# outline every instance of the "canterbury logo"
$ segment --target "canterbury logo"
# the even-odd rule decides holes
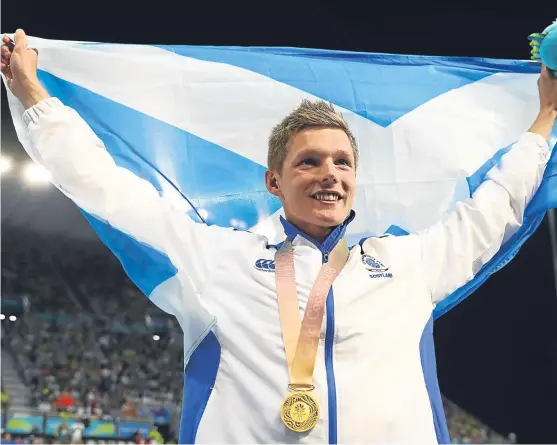
[[[275,264],[274,260],[262,259],[260,259],[255,262],[255,268],[258,270],[268,272],[275,272]]]

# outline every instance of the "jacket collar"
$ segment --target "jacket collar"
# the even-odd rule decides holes
[[[323,255],[327,256],[344,236],[348,225],[355,217],[355,211],[351,210],[349,216],[345,219],[343,223],[334,228],[333,230],[322,243],[320,243],[299,229],[283,217],[281,215],[280,220],[288,240],[293,241],[297,236],[301,236],[309,241],[319,249]]]

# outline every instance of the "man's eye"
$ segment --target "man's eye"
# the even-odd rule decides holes
[[[352,163],[350,160],[346,159],[340,159],[336,161],[336,164],[341,166],[343,167],[352,168]]]
[[[310,158],[306,158],[300,162],[300,165],[310,165],[314,166],[317,165],[317,161],[314,159]]]

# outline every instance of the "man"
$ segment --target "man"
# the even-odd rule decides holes
[[[25,34],[18,30],[14,52],[2,46],[2,69],[11,90],[27,110],[23,117],[33,142],[34,157],[51,172],[54,183],[83,209],[165,255],[176,268],[176,274],[155,289],[148,297],[162,308],[177,317],[183,330],[186,365],[180,443],[397,443],[401,442],[424,443],[449,442],[436,375],[432,335],[432,312],[435,304],[470,280],[522,223],[523,211],[540,184],[550,153],[546,142],[557,117],[557,82],[544,67],[539,81],[540,113],[530,128],[492,170],[471,199],[459,204],[454,212],[428,230],[403,237],[384,236],[365,239],[348,251],[341,238],[352,219],[358,157],[357,144],[343,117],[325,102],[304,102],[273,129],[269,141],[266,188],[283,202],[285,242],[270,246],[265,236],[195,223],[162,199],[152,185],[116,165],[98,138],[76,112],[50,97],[37,80],[37,53],[28,49]]]
[[[54,434],[59,443],[70,443],[71,435],[70,431],[70,427],[68,426],[67,421],[65,417],[63,417],[61,423],[57,426],[55,430],[55,434]]]
[[[85,429],[85,425],[82,418],[78,417],[70,426],[70,443],[75,444],[79,444],[83,443],[83,436]]]
[[[10,399],[9,395],[4,389],[3,379],[1,385],[1,408],[5,418],[7,417],[6,414],[8,411]]]

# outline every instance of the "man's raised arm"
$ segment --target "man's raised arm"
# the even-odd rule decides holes
[[[488,173],[486,179],[478,188],[470,199],[457,204],[456,210],[434,226],[418,234],[420,241],[422,262],[434,303],[441,300],[472,279],[484,264],[494,257],[501,247],[522,225],[525,209],[539,187],[548,161],[551,155],[547,142],[557,118],[557,79],[553,77],[547,68],[543,67],[539,80],[540,108],[539,115],[528,131],[523,135]]]
[[[185,332],[195,312],[207,321],[201,304],[197,301],[214,266],[213,247],[229,243],[231,230],[195,223],[187,215],[171,206],[159,193],[152,184],[116,164],[102,142],[77,112],[46,92],[37,79],[37,53],[27,48],[27,39],[23,31],[17,30],[14,50],[10,51],[8,38],[4,37],[2,49],[2,71],[12,92],[26,108],[23,118],[31,138],[32,146],[28,148],[35,160],[49,171],[55,184],[82,209],[118,231],[129,241],[113,248],[128,273],[133,269],[137,275],[131,279],[164,310],[177,316]],[[179,273],[179,288],[160,285]],[[167,265],[167,273],[151,277],[162,262]],[[140,247],[128,253],[131,243]],[[202,322],[199,330],[206,329]],[[158,287],[156,295],[150,293]]]

